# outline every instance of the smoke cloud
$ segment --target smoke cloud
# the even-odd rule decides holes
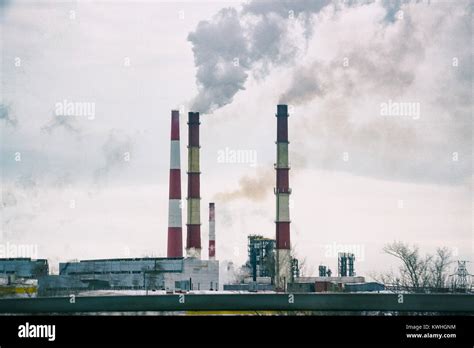
[[[295,118],[298,137],[316,139],[312,145],[302,144],[297,151],[314,154],[312,162],[327,169],[349,171],[359,174],[400,181],[418,181],[454,184],[464,183],[471,175],[471,111],[470,88],[472,80],[471,53],[461,42],[471,40],[469,6],[465,3],[454,5],[431,5],[425,4],[405,4],[400,7],[402,17],[393,17],[395,8],[385,8],[374,3],[363,8],[346,8],[343,12],[327,11],[319,17],[318,35],[309,42],[311,49],[295,67],[286,89],[280,97],[280,103],[288,103],[314,117]],[[380,106],[392,101],[414,103],[419,109],[418,115],[382,115]],[[345,41],[334,45],[330,37],[343,37]],[[366,21],[361,16],[362,10],[370,14],[372,20]],[[347,31],[347,26],[360,27],[358,32]],[[448,9],[451,16],[444,16]]]
[[[16,127],[18,122],[16,118],[12,116],[9,106],[2,104],[0,104],[0,121],[4,121],[6,125],[8,125],[12,127]]]
[[[94,175],[96,183],[107,177],[107,176],[113,169],[124,166],[130,159],[130,155],[132,147],[132,142],[129,136],[120,132],[116,130],[109,131],[109,133],[107,138],[102,147],[102,151],[105,159],[104,165],[95,171],[95,175]]]
[[[232,8],[224,8],[208,21],[201,21],[194,32],[189,34],[188,39],[193,45],[194,60],[197,69],[196,78],[198,93],[191,103],[192,109],[205,113],[210,113],[232,102],[234,97],[240,90],[244,90],[247,79],[251,75],[257,78],[264,78],[270,71],[272,67],[293,63],[298,56],[305,53],[309,39],[313,36],[317,13],[331,6],[336,11],[343,9],[347,6],[362,6],[371,2],[348,2],[344,5],[337,1],[323,0],[284,0],[280,1],[264,0],[255,0],[246,4],[239,10]],[[382,6],[386,9],[385,22],[392,22],[401,7],[402,1],[385,1]],[[317,87],[312,81],[310,87]]]
[[[201,21],[198,25],[195,32],[189,34],[188,39],[193,45],[193,49],[197,71],[196,77],[199,89],[199,93],[193,102],[192,109],[205,113],[231,102],[233,97],[243,86],[248,76],[247,71],[249,70],[248,47],[239,14],[234,8],[224,8],[210,21]]]
[[[63,129],[67,132],[78,136],[81,132],[81,130],[77,124],[77,122],[74,117],[69,116],[57,115],[53,115],[51,119],[46,125],[40,129],[48,134],[52,134],[55,130],[59,129]]]
[[[224,203],[240,199],[247,199],[256,202],[262,202],[272,191],[272,187],[268,185],[274,178],[273,170],[263,169],[258,171],[257,175],[253,177],[251,176],[243,176],[239,181],[239,188],[233,191],[217,193],[214,197],[216,201]]]
[[[203,113],[209,113],[232,102],[233,98],[238,91],[245,89],[245,83],[250,73],[257,77],[261,78],[267,75],[273,65],[285,64],[292,61],[298,51],[298,46],[295,42],[289,29],[297,27],[303,28],[304,38],[308,39],[312,35],[311,14],[319,11],[327,5],[330,1],[304,1],[253,1],[246,5],[239,11],[232,8],[224,8],[209,21],[201,21],[194,32],[189,34],[188,40],[192,43],[195,63],[197,68],[196,81],[198,88],[198,94],[192,102],[192,108]]]
[[[196,78],[199,92],[193,103],[194,108],[203,112],[211,112],[230,103],[239,91],[244,90],[247,79],[279,75],[278,86],[282,91],[277,102],[293,105],[296,113],[293,139],[314,139],[292,149],[301,163],[332,170],[350,171],[356,174],[400,181],[421,181],[441,183],[464,183],[471,171],[471,119],[472,103],[470,95],[472,79],[471,50],[461,42],[471,42],[470,7],[468,2],[452,3],[434,3],[402,1],[368,2],[288,1],[251,1],[240,10],[224,9],[210,21],[202,21],[188,39],[192,42],[198,74]],[[420,112],[415,118],[396,114],[389,117],[381,116],[381,105],[392,101],[414,103]],[[230,197],[239,196],[241,191],[237,190]],[[233,64],[234,58],[238,58],[238,65]]]

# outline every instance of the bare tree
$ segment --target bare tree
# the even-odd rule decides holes
[[[401,242],[394,242],[386,245],[383,249],[385,253],[394,256],[402,261],[402,265],[399,270],[401,278],[400,276],[401,285],[418,289],[424,287],[429,286],[431,274],[430,273],[430,265],[432,258],[431,254],[424,257],[422,257],[419,252],[419,248],[416,246],[410,247],[409,245]]]
[[[448,272],[448,268],[451,263],[451,253],[446,247],[437,249],[435,256],[428,254],[424,256],[420,255],[418,246],[410,246],[402,242],[393,242],[384,247],[384,252],[397,258],[403,262],[399,269],[400,277],[395,276],[392,271],[390,274],[382,275],[378,278],[385,284],[392,284],[405,287],[412,288],[416,291],[429,287],[440,288],[445,286]]]
[[[437,288],[441,288],[445,286],[448,274],[448,268],[451,263],[452,265],[452,253],[448,248],[444,247],[436,249],[436,253],[431,266],[430,269],[432,276],[432,286]]]
[[[291,247],[291,251],[290,251],[292,260],[293,259],[297,259],[298,261],[299,270],[300,274],[300,277],[304,277],[313,275],[315,272],[315,268],[309,264],[308,265],[307,258],[305,257],[300,258],[298,253],[296,250],[296,244]]]

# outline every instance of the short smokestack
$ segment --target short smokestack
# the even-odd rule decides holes
[[[289,162],[288,147],[289,143],[288,138],[288,109],[287,105],[277,105],[277,119],[277,163],[275,164],[276,174],[276,187],[274,191],[276,196],[276,277],[275,281],[277,290],[286,290],[286,284],[291,281],[290,221],[289,208],[289,199],[291,192],[289,185]]]
[[[215,204],[213,203],[209,203],[209,260],[215,260],[215,251],[216,247],[215,242]]]
[[[188,184],[187,207],[187,236],[186,253],[188,257],[201,258],[200,213],[200,166],[199,153],[200,149],[199,140],[199,129],[200,121],[198,112],[188,112],[188,125],[189,129],[188,134]]]
[[[171,138],[170,161],[169,194],[168,234],[167,257],[183,257],[182,232],[182,220],[181,197],[181,181],[180,158],[180,143],[179,120],[179,111],[175,110],[171,110]]]

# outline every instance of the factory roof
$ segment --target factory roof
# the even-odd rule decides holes
[[[23,257],[18,257],[16,258],[0,258],[0,262],[15,261],[34,261],[32,262],[39,261],[47,261],[47,259],[34,259]]]
[[[165,257],[146,257],[142,258],[122,258],[102,259],[91,259],[75,261],[68,261],[71,262],[101,262],[120,261],[148,261],[169,260],[181,260],[185,258],[181,257],[172,258]]]

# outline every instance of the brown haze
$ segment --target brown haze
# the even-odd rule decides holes
[[[257,202],[263,201],[271,191],[272,187],[270,184],[274,178],[274,172],[269,169],[262,169],[258,171],[256,176],[244,176],[239,179],[239,188],[233,191],[221,192],[217,193],[214,197],[216,201],[227,202],[239,199],[246,199]]]

